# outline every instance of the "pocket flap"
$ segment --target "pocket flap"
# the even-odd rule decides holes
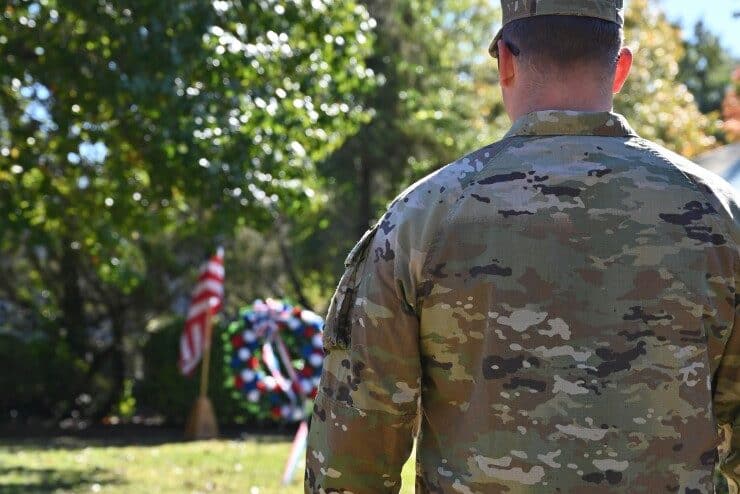
[[[377,223],[366,231],[358,242],[351,250],[344,262],[345,267],[349,267],[350,265],[358,263],[362,259],[379,228],[380,223]]]
[[[350,252],[345,261],[345,270],[330,303],[324,327],[324,348],[327,353],[334,347],[347,348],[350,344],[350,313],[356,297],[357,281],[357,274],[360,267],[361,261],[365,259],[367,250],[378,228],[377,224],[366,232]]]

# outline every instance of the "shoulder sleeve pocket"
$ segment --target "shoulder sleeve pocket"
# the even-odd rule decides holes
[[[358,275],[362,262],[366,258],[369,247],[378,229],[378,225],[375,225],[366,232],[350,252],[345,261],[345,270],[330,303],[325,323],[323,337],[323,343],[326,354],[333,348],[348,348],[350,344],[350,312],[355,300],[358,281]]]

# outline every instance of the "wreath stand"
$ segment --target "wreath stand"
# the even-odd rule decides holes
[[[185,434],[186,439],[195,440],[204,440],[217,438],[219,433],[213,406],[207,395],[208,391],[210,359],[212,334],[212,319],[209,308],[206,313],[206,323],[205,332],[204,353],[201,365],[201,374],[199,395],[192,408],[186,423]]]

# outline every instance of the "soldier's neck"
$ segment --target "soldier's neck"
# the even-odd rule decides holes
[[[613,106],[613,96],[610,92],[606,93],[600,88],[589,88],[584,85],[577,86],[569,85],[565,87],[559,86],[553,86],[541,87],[530,91],[521,98],[518,105],[513,105],[510,109],[510,115],[513,121],[527,114],[538,111],[549,110],[579,111],[586,112],[597,112],[610,111]]]

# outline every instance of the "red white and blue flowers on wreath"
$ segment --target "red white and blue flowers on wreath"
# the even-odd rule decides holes
[[[291,305],[285,301],[269,299],[257,301],[240,311],[240,318],[230,324],[224,338],[226,360],[233,378],[232,387],[246,398],[245,408],[256,418],[293,422],[304,419],[305,400],[316,396],[323,363],[323,346],[322,341],[323,319],[313,312]]]

